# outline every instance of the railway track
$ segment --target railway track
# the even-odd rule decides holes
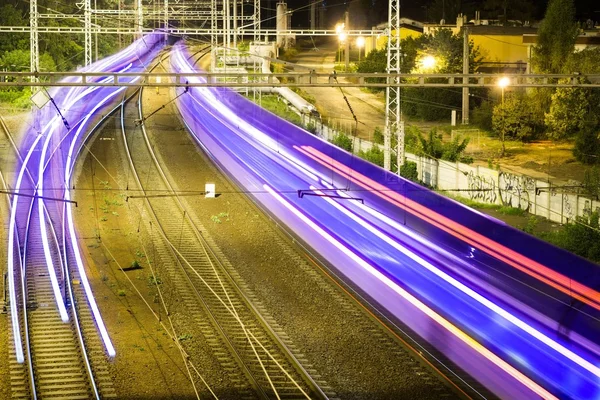
[[[62,206],[43,207],[47,223],[46,233],[49,240],[50,252],[63,296],[66,300],[66,309],[69,319],[67,323],[63,322],[57,306],[42,244],[42,236],[36,198],[21,196],[20,205],[15,213],[15,221],[22,221],[15,229],[15,277],[17,297],[17,315],[14,321],[18,321],[24,353],[24,362],[20,363],[13,345],[9,351],[12,399],[59,398],[82,399],[116,397],[108,371],[104,354],[87,301],[78,283],[80,279],[70,247],[64,240],[64,232],[58,231],[53,221],[60,221],[63,216],[56,213]],[[23,160],[3,120],[1,124],[4,140],[9,142],[15,156]],[[26,170],[22,193],[35,194],[35,186],[33,177]],[[9,330],[9,340],[13,342],[13,330]],[[3,186],[7,188],[8,184],[3,177]],[[7,307],[13,322],[12,309]],[[7,203],[11,205],[7,194]]]
[[[132,171],[138,188],[147,196],[143,201],[140,224],[145,226],[146,237],[155,245],[155,264],[159,263],[188,311],[187,317],[194,321],[223,369],[234,384],[236,396],[246,398],[327,398],[335,395],[325,382],[319,382],[310,375],[314,373],[290,343],[285,343],[285,335],[275,326],[273,321],[259,312],[260,306],[253,303],[237,283],[240,279],[201,224],[190,211],[184,199],[176,195],[177,191],[156,157],[144,126],[134,126],[132,121],[143,121],[142,94],[140,90],[136,109],[130,105],[122,108],[122,134]]]

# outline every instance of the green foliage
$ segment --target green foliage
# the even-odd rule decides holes
[[[537,217],[533,215],[529,217],[529,218],[526,225],[522,228],[524,232],[528,233],[533,235],[537,226],[539,221]]]
[[[353,152],[353,143],[352,138],[344,133],[337,133],[330,141],[331,143],[349,152]]]
[[[600,262],[600,243],[599,216],[598,212],[593,212],[589,218],[584,218],[578,217],[576,221],[566,224],[558,231],[545,233],[538,235],[543,239],[557,246],[595,262]]]
[[[588,98],[589,96],[589,90],[575,87],[567,87],[563,88],[557,88],[551,98],[551,103],[549,112],[545,113],[545,123],[548,129],[547,134],[551,139],[562,139],[572,137],[583,128],[589,108]]]
[[[250,42],[248,41],[241,41],[237,43],[237,46],[238,50],[246,52],[249,51],[250,47]]]
[[[576,138],[573,153],[576,159],[581,162],[587,164],[593,164],[600,163],[600,126],[596,124],[588,123],[580,130]]]
[[[357,68],[357,72],[362,73],[384,73],[386,69],[387,61],[387,52],[386,48],[381,50],[373,50],[367,54],[367,56],[358,64]],[[385,83],[385,78],[367,78],[366,81],[372,83]],[[382,88],[373,88],[372,91],[382,91]]]
[[[595,166],[585,171],[583,186],[585,194],[594,198],[597,200],[600,200],[600,167]]]
[[[593,48],[589,47],[579,51],[572,53],[569,58],[564,69],[565,73],[569,73],[578,72],[584,74],[595,74],[600,73],[600,48],[596,47]]]
[[[481,129],[487,131],[492,131],[493,127],[492,123],[493,107],[492,102],[488,101],[482,101],[480,105],[473,110],[470,119],[471,123],[477,126]]]
[[[26,7],[18,8],[10,4],[6,4],[0,7],[0,26],[25,26],[29,25],[29,21],[25,17],[25,13],[28,12],[29,4],[25,3],[21,6],[26,6],[27,10],[23,9]],[[23,33],[3,33],[0,42],[0,55],[7,51],[18,50],[28,50],[30,45],[29,40],[29,34]]]
[[[505,101],[495,106],[493,110],[492,121],[493,132],[500,137],[503,141],[509,138],[524,141],[529,141],[534,138],[538,130],[533,114],[526,101],[521,97],[512,93],[506,96]]]
[[[181,335],[177,338],[181,342],[189,340],[193,338],[193,335],[189,334],[190,333],[186,333]]]
[[[415,182],[419,181],[418,180],[418,176],[417,165],[415,162],[407,161],[405,159],[405,163],[401,166],[400,171],[400,175],[405,178]]]
[[[291,47],[282,51],[279,58],[286,61],[289,61],[293,59],[297,56],[298,52],[299,51],[295,48]]]
[[[560,73],[564,71],[564,68],[569,57],[573,52],[576,38],[578,33],[578,27],[575,21],[575,8],[573,0],[550,0],[546,10],[545,16],[538,29],[537,44],[533,47],[532,62],[536,73]]]
[[[137,260],[134,260],[131,264],[128,270],[133,270],[140,269],[142,268],[140,264]]]
[[[383,145],[384,143],[384,134],[381,128],[377,127],[374,129],[373,136],[373,143]]]
[[[264,108],[284,119],[298,126],[302,126],[302,121],[299,115],[289,109],[287,105],[283,102],[279,100],[278,96],[270,95],[262,95],[260,105]]]
[[[442,134],[437,134],[437,129],[433,128],[426,137],[424,136],[420,136],[421,147],[420,152],[423,155],[430,157],[454,162],[458,161],[465,150],[469,142],[469,138],[462,139],[459,135],[455,136],[452,141],[445,143],[442,142]]]
[[[312,134],[315,135],[317,134],[317,127],[314,122],[309,122],[306,127],[305,129]]]
[[[358,156],[378,166],[383,167],[384,165],[384,153],[382,149],[378,145],[374,144],[370,149],[366,151],[362,151],[362,150],[358,152]]]

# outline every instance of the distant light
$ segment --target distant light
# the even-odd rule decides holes
[[[428,55],[429,56],[425,56],[421,61],[421,64],[423,69],[432,69],[435,67],[436,61],[435,57]]]
[[[340,42],[344,42],[347,38],[347,34],[344,32],[343,32],[338,35],[339,39]]]
[[[364,47],[365,43],[365,38],[361,36],[359,36],[356,40],[356,45],[359,49],[360,48]]]
[[[339,23],[335,25],[336,34],[340,35],[339,34],[343,31],[345,27],[345,23]]]
[[[504,77],[500,78],[497,84],[499,87],[503,89],[510,85],[510,79],[507,77]]]

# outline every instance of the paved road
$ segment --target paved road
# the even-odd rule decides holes
[[[358,120],[358,136],[369,140],[376,126],[383,130],[385,123],[385,107],[383,94],[377,95],[364,91],[359,88],[354,87],[343,89]],[[330,120],[329,125],[334,127],[343,125],[350,133],[354,126],[353,117],[347,105],[339,88],[316,88],[308,87],[302,89],[316,98],[316,106],[325,121]],[[313,68],[319,72],[329,72],[333,71],[337,47],[336,42],[322,44],[316,49],[301,50],[294,61],[300,65]],[[300,72],[306,72],[305,68],[296,69]]]

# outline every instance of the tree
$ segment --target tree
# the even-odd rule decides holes
[[[566,87],[564,88],[558,88],[551,97],[552,101],[549,112],[545,114],[545,123],[548,129],[547,135],[552,139],[562,139],[575,136],[583,127],[590,107],[588,100],[589,90],[575,87]]]
[[[410,72],[417,73],[429,72],[436,73],[462,73],[463,67],[463,34],[454,34],[448,29],[439,29],[432,33],[423,35],[416,40],[417,49],[415,58],[412,64],[413,68]],[[460,109],[462,105],[462,94],[460,90],[454,90],[431,88],[426,89],[418,88],[405,88],[402,99],[405,114],[420,119],[429,121],[438,120],[449,120],[451,109]],[[469,68],[470,72],[477,72],[481,61],[480,49],[474,46],[473,42],[469,42]],[[422,70],[421,60],[426,57],[433,57],[435,61],[435,66],[428,71]]]
[[[17,50],[25,50],[29,48],[29,35],[24,33],[2,33],[2,40],[0,40],[0,54],[6,51]],[[21,10],[10,4],[4,4],[0,9],[0,26],[24,26],[28,25],[28,21],[25,19],[24,14]]]
[[[504,156],[505,150],[505,140],[509,138],[524,141],[532,140],[535,136],[539,129],[536,123],[531,110],[528,106],[529,101],[527,96],[523,97],[513,93],[509,93],[506,97],[504,101],[494,107],[492,119],[493,132],[499,136],[502,142],[502,149],[501,156]]]
[[[576,138],[575,145],[573,151],[575,158],[581,162],[587,164],[596,164],[600,163],[600,125],[587,122],[579,132]]]
[[[575,9],[573,0],[550,0],[546,12],[545,16],[538,29],[537,44],[533,47],[532,62],[536,72],[541,73],[561,73],[574,49],[575,41],[578,34],[578,27],[575,21]]]

